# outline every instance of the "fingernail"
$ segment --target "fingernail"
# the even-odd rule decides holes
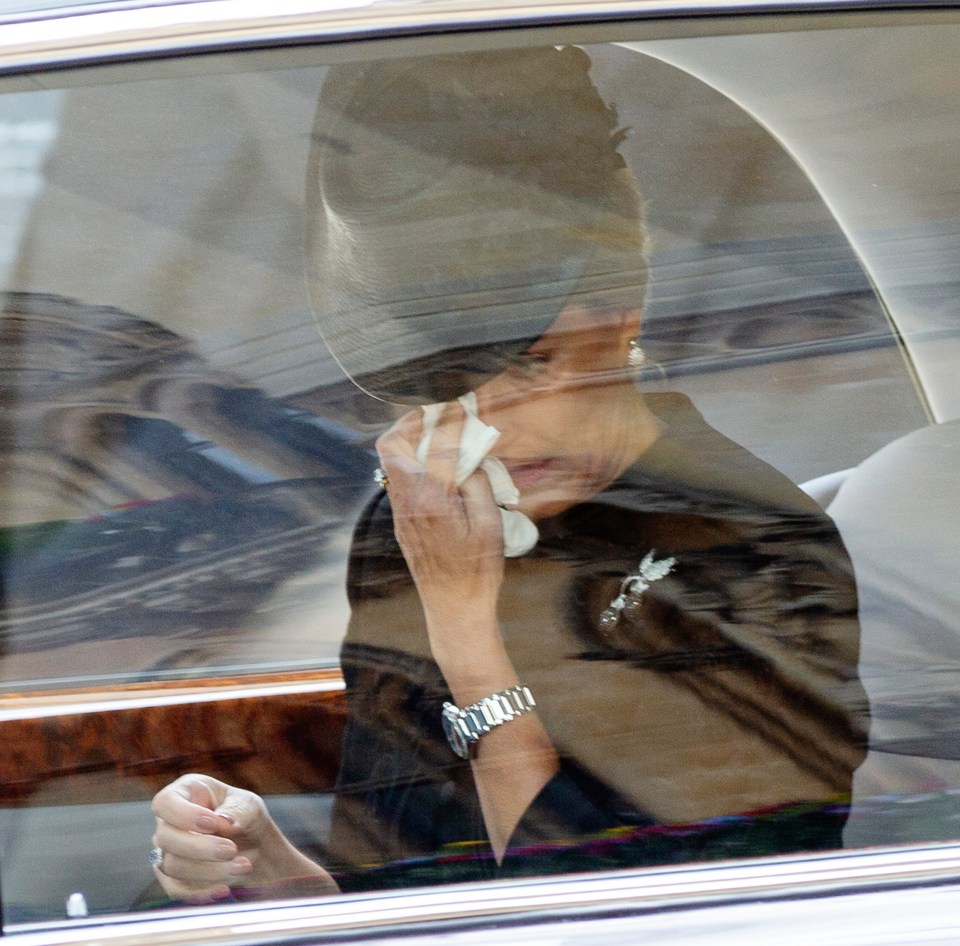
[[[231,826],[235,825],[236,821],[235,821],[234,817],[226,813],[218,812],[217,817],[221,819]]]
[[[217,826],[216,820],[211,816],[199,816],[196,821],[196,827],[198,831],[206,833],[211,833],[215,831]]]
[[[236,856],[237,850],[236,845],[226,840],[225,840],[217,846],[217,855],[223,860],[229,860]]]
[[[250,872],[252,868],[251,862],[246,857],[238,857],[230,864],[229,868],[230,874],[245,874]]]

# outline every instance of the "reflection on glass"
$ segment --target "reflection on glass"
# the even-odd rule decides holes
[[[822,199],[778,143],[718,92],[626,47],[483,53],[258,73],[182,75],[67,89],[32,164],[42,182],[17,225],[2,327],[4,426],[2,686],[13,693],[67,689],[98,697],[113,683],[165,683],[164,696],[183,705],[10,722],[21,752],[4,787],[3,853],[8,917],[57,916],[77,891],[95,912],[138,904],[311,893],[832,848],[884,834],[883,820],[852,832],[847,807],[869,720],[859,678],[857,596],[850,561],[831,520],[793,483],[844,471],[924,419],[871,285]],[[348,694],[323,706],[316,694],[192,703],[183,686],[258,671],[268,683],[337,654]],[[154,824],[147,801],[159,788],[156,875],[143,857]],[[95,873],[83,862],[105,830],[112,846]],[[840,517],[854,555],[864,550]]]
[[[296,610],[297,601],[271,601],[282,587],[309,573],[319,585],[328,543],[370,465],[366,451],[280,404],[212,369],[181,337],[143,319],[111,308],[83,306],[55,296],[12,294],[7,297],[2,328],[3,390],[9,404],[4,498],[4,677],[16,687],[74,685],[90,677],[106,678],[126,670],[139,670],[139,679],[155,679],[167,669],[230,665],[231,646],[209,654],[211,639],[238,639],[236,661],[244,651],[243,636],[254,622],[261,634],[283,609]],[[78,659],[71,672],[60,666],[59,679],[23,680],[38,664],[28,656],[45,652],[71,653]],[[105,640],[139,641],[140,645],[110,661],[102,650]],[[328,475],[290,475],[308,467],[326,463]]]
[[[840,847],[853,771],[862,759],[866,705],[857,677],[858,631],[853,574],[832,521],[792,482],[711,428],[683,395],[641,393],[643,299],[648,275],[641,193],[619,150],[625,134],[589,79],[590,58],[581,50],[548,48],[332,67],[320,97],[307,180],[308,276],[317,323],[337,362],[364,392],[384,400],[418,405],[377,440],[381,490],[359,516],[346,579],[352,614],[342,653],[348,709],[330,837],[323,856],[312,862],[291,847],[255,796],[204,775],[183,776],[156,796],[155,877],[172,898],[214,898],[257,890],[343,890]]]
[[[11,268],[16,258],[16,252],[24,225],[29,216],[32,202],[43,187],[42,166],[57,133],[56,117],[62,96],[57,92],[45,92],[22,96],[7,96],[0,99],[0,152],[3,158],[0,166],[0,284],[5,285]]]
[[[378,395],[436,400],[463,393],[433,380],[445,350],[493,342],[504,357],[473,390],[478,416],[501,433],[489,454],[503,464],[520,491],[515,507],[538,526],[535,550],[504,562],[484,471],[462,482],[449,455],[464,442],[469,404],[446,408],[427,448],[425,415],[409,414],[377,443],[389,488],[364,514],[355,537],[349,589],[354,610],[343,657],[351,704],[333,832],[334,855],[355,866],[433,855],[436,879],[580,868],[598,842],[607,864],[646,863],[837,846],[851,774],[861,756],[864,700],[856,680],[858,634],[852,572],[831,522],[787,480],[709,428],[683,396],[640,394],[631,367],[642,368],[642,309],[646,277],[640,195],[617,150],[624,134],[586,76],[590,61],[581,51],[565,49],[438,60],[330,74],[318,114],[340,107],[315,153],[317,237],[311,256],[318,319],[328,345],[360,385]],[[447,699],[463,708],[518,682],[530,687],[538,708],[473,740],[468,764],[449,759],[435,709]],[[384,378],[376,369],[410,341],[411,323],[424,360]],[[416,294],[392,276],[399,255],[423,266]],[[482,301],[457,312],[432,300],[471,293],[482,284]],[[349,272],[334,277],[330,260],[341,239],[351,247]],[[395,234],[398,219],[424,233],[411,253]],[[379,203],[373,192],[381,181],[403,180],[405,191]],[[391,882],[392,865],[371,882]]]
[[[960,746],[957,710],[960,691],[960,639],[957,634],[958,608],[957,566],[960,562],[956,538],[960,520],[954,473],[960,448],[959,423],[954,421],[920,429],[886,446],[851,472],[830,507],[856,565],[863,636],[861,674],[873,708],[868,756],[856,775],[855,808],[844,837],[849,847],[953,839],[960,837],[960,822],[956,802],[960,792]]]

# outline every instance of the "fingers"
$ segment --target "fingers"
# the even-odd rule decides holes
[[[181,777],[157,793],[152,802],[152,809],[156,816],[181,829],[210,834],[227,825],[226,819],[220,819],[215,814],[215,810],[227,793],[229,786],[207,776],[191,774]]]
[[[221,884],[227,885],[241,878],[252,870],[252,865],[248,858],[232,858],[226,861],[212,861],[184,858],[165,850],[160,870],[165,876],[195,887],[204,887]]]
[[[163,860],[155,875],[169,896],[179,899],[206,901],[228,895],[230,886],[242,880],[253,869],[250,858],[241,853],[241,845],[256,845],[257,824],[266,817],[262,800],[255,795],[202,775],[186,775],[159,792],[153,800],[156,828],[152,843],[163,851]]]
[[[443,558],[454,547],[465,552],[466,559],[502,550],[502,525],[488,477],[477,469],[458,487],[457,478],[466,413],[458,401],[429,408],[438,412],[425,457],[417,448],[423,435],[424,422],[422,412],[409,412],[377,441],[382,466],[390,477],[390,499],[394,516],[395,532],[409,564],[414,569],[417,560],[429,555],[430,546]],[[471,541],[474,536],[483,548],[464,549],[463,543]]]
[[[189,861],[223,863],[230,862],[238,853],[238,847],[233,840],[214,835],[206,835],[188,832],[175,828],[165,822],[158,820],[155,833],[152,840],[155,847],[159,847],[164,853],[166,867],[170,867],[166,859],[172,856]]]
[[[214,836],[192,835],[173,829],[168,829],[160,821],[152,841],[164,853],[160,865],[154,868],[154,874],[167,894],[174,899],[201,902],[218,899],[228,896],[233,885],[241,882],[253,868],[249,858],[237,855],[236,844]]]
[[[240,880],[252,871],[252,865],[248,858],[231,858],[225,861],[196,860],[182,857],[168,850],[163,849],[163,861],[158,869],[165,878],[197,890],[202,890],[219,885],[227,886]]]
[[[169,898],[176,901],[191,903],[202,904],[224,899],[231,895],[231,889],[229,885],[224,883],[208,885],[198,885],[190,884],[169,876],[161,870],[154,868],[154,875]]]
[[[453,402],[445,405],[439,421],[434,430],[426,461],[426,472],[444,486],[449,495],[457,491],[456,477],[458,460],[460,452],[460,444],[465,414],[460,404]]]
[[[414,477],[422,471],[422,467],[416,458],[416,448],[422,435],[422,424],[419,410],[407,414],[376,440],[376,447],[381,467],[390,481],[391,505],[395,508],[402,505],[410,493],[410,485]]]
[[[419,465],[416,461],[416,449],[422,436],[423,426],[420,411],[411,411],[405,415],[377,439],[376,448],[383,468],[390,475],[396,472],[404,473]]]
[[[486,535],[497,535],[500,544],[498,548],[502,546],[502,520],[493,493],[489,477],[479,468],[465,480],[459,489],[464,499],[464,506],[469,522],[469,527],[472,532],[479,532]]]
[[[443,405],[438,422],[431,432],[429,449],[424,462],[417,461],[417,450],[424,433],[423,414],[419,411],[410,412],[379,438],[376,445],[382,468],[386,471],[392,484],[410,484],[414,477],[427,473],[432,483],[439,484],[448,496],[457,491],[456,480],[460,441],[465,415],[462,407],[456,402]]]

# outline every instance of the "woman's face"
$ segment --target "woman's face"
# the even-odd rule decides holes
[[[598,312],[579,307],[567,307],[517,363],[476,389],[480,418],[502,432],[492,452],[507,466],[520,493],[519,509],[534,520],[555,514],[596,494],[618,476],[655,437],[656,424],[646,410],[627,364],[629,340],[638,334],[639,312]]]

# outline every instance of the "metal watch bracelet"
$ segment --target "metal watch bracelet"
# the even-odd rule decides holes
[[[463,709],[445,701],[442,710],[442,722],[445,735],[453,751],[462,759],[469,759],[475,745],[482,735],[501,725],[530,712],[537,706],[529,689],[523,685],[517,685],[487,696]]]

